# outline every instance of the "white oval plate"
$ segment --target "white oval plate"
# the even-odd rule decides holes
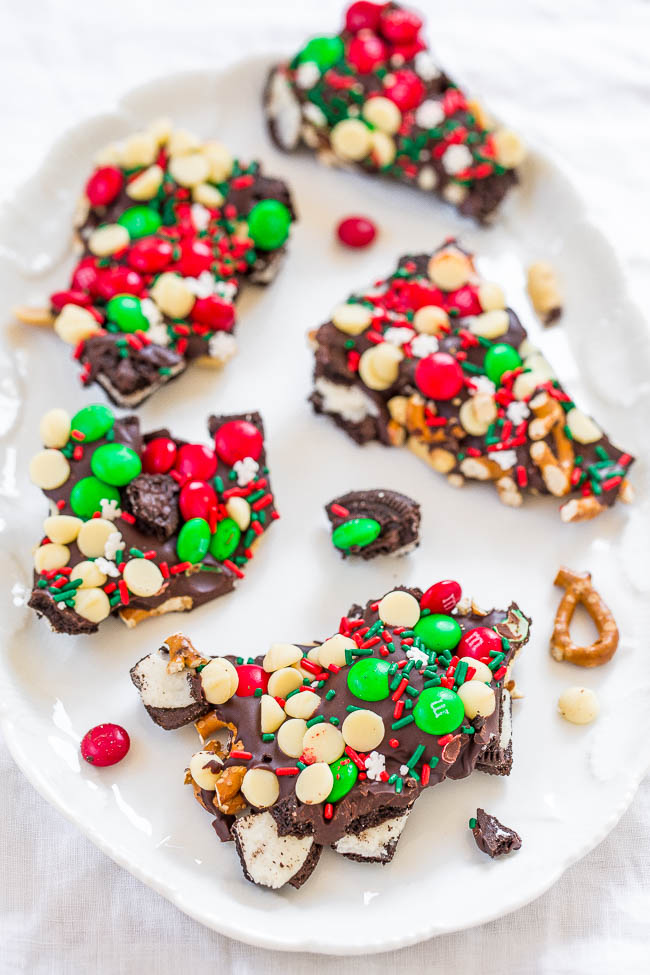
[[[538,896],[608,833],[628,805],[650,759],[650,742],[643,729],[650,696],[650,658],[646,648],[648,568],[646,462],[633,468],[640,499],[631,510],[620,506],[592,524],[562,525],[553,500],[530,501],[522,511],[506,508],[478,484],[456,492],[408,453],[372,445],[360,450],[307,406],[312,360],[304,338],[349,291],[391,271],[401,252],[433,248],[445,235],[458,233],[479,251],[483,273],[505,285],[508,298],[573,393],[625,448],[642,455],[650,411],[648,342],[642,318],[628,300],[614,253],[586,219],[578,197],[553,164],[536,154],[494,229],[477,229],[435,201],[381,182],[328,171],[310,159],[285,156],[272,149],[263,129],[258,97],[269,61],[245,61],[227,72],[180,75],[139,88],[124,98],[114,114],[94,118],[66,134],[1,218],[0,285],[8,340],[3,353],[0,395],[4,435],[2,477],[4,572],[1,675],[4,732],[15,759],[37,789],[111,857],[199,921],[234,938],[272,948],[345,954],[391,949],[503,915]],[[30,546],[37,540],[45,510],[43,498],[25,477],[29,457],[38,447],[38,418],[51,405],[74,409],[103,397],[81,390],[66,350],[51,333],[10,324],[12,304],[43,301],[48,292],[65,286],[71,255],[66,255],[72,209],[96,148],[163,113],[206,137],[217,136],[240,154],[261,157],[269,171],[288,178],[300,213],[285,268],[269,290],[248,289],[240,305],[239,354],[222,376],[195,367],[147,403],[140,413],[145,430],[164,423],[189,439],[202,439],[208,412],[261,408],[266,422],[274,486],[283,518],[268,535],[238,592],[189,615],[153,621],[131,632],[112,620],[92,639],[55,636],[22,605],[30,574]],[[417,804],[391,866],[352,863],[327,851],[305,888],[272,893],[245,881],[233,847],[217,842],[208,818],[182,784],[184,768],[197,743],[192,729],[166,734],[149,722],[129,681],[129,666],[181,626],[203,652],[262,652],[273,640],[306,640],[327,635],[350,603],[379,595],[399,581],[425,586],[442,577],[455,577],[484,604],[504,605],[512,596],[534,617],[533,637],[518,666],[518,681],[526,697],[515,705],[515,767],[509,780],[478,774],[427,792]],[[372,486],[404,490],[423,503],[423,544],[406,559],[344,565],[328,540],[322,504],[341,491]],[[560,593],[551,584],[559,563],[590,570],[621,626],[622,643],[612,664],[590,672],[553,662],[546,647]],[[562,269],[567,309],[561,325],[544,332],[536,323],[524,292],[524,266],[543,255]],[[88,728],[106,719],[126,726],[134,743],[127,760],[112,769],[94,769],[80,762],[78,742]],[[480,804],[523,835],[521,852],[493,863],[477,851],[466,824]],[[563,722],[555,713],[558,693],[573,682],[598,689],[603,707],[599,722],[581,729]],[[343,252],[333,241],[333,227],[351,211],[372,215],[382,229],[376,245],[363,253]]]

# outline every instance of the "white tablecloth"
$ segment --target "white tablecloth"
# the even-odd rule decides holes
[[[0,972],[120,975],[146,970],[164,975],[206,968],[225,973],[277,972],[358,973],[423,970],[450,975],[505,973],[647,973],[650,947],[650,847],[646,811],[650,803],[650,781],[644,782],[634,803],[612,834],[541,899],[512,915],[469,932],[451,935],[393,954],[347,960],[268,953],[222,938],[192,921],[101,854],[42,799],[23,778],[2,746],[0,754],[1,809],[0,820]],[[487,100],[499,115],[552,150],[579,185],[596,221],[616,243],[637,301],[645,304],[649,269],[647,220],[650,203],[650,58],[650,5],[642,0],[525,0],[459,0],[435,3],[422,0],[417,5],[429,13],[429,35],[444,65]],[[338,23],[340,0],[184,0],[81,2],[76,0],[24,0],[0,5],[0,116],[4,122],[0,159],[0,197],[9,198],[63,128],[98,111],[110,109],[119,93],[150,78],[271,49],[294,51],[309,33],[325,33]]]

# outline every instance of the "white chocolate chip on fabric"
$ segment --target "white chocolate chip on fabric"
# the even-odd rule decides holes
[[[467,283],[472,272],[472,265],[468,256],[455,247],[448,247],[435,253],[428,262],[428,274],[433,283],[444,291],[455,291]]]
[[[602,431],[592,418],[587,415],[581,410],[574,407],[566,413],[566,422],[574,440],[582,444],[588,444],[593,443],[601,439],[603,435]]]
[[[226,503],[226,510],[230,518],[234,520],[240,529],[244,531],[248,528],[251,520],[251,510],[249,502],[245,498],[241,497],[233,496]]]
[[[418,333],[430,335],[439,336],[444,331],[449,324],[449,318],[447,312],[443,309],[437,306],[430,305],[428,306],[423,306],[416,311],[413,318],[413,326]]]
[[[459,662],[465,662],[469,668],[473,668],[475,672],[471,679],[473,681],[479,681],[484,682],[493,680],[493,675],[488,666],[484,663],[471,657],[462,657]]]
[[[392,100],[382,96],[377,96],[369,99],[365,102],[362,109],[362,113],[365,119],[378,129],[385,133],[392,135],[398,131],[402,121],[402,115],[400,110]]]
[[[241,787],[241,791],[248,803],[253,807],[263,809],[273,805],[279,796],[279,780],[273,771],[265,769],[249,769],[244,776]]]
[[[69,414],[63,408],[53,408],[44,414],[40,422],[39,430],[42,441],[45,447],[52,448],[61,448],[66,445],[70,436],[71,422]]]
[[[171,272],[167,272],[160,275],[150,292],[151,297],[162,312],[173,318],[184,318],[189,314],[195,302],[195,296],[180,276]]]
[[[33,558],[35,570],[39,573],[61,568],[67,565],[70,557],[70,553],[69,549],[66,545],[53,543],[46,543],[35,550]]]
[[[105,553],[105,545],[110,535],[114,533],[115,527],[112,522],[106,519],[98,518],[93,518],[83,523],[78,533],[77,542],[80,552],[88,558],[93,558],[104,557]]]
[[[141,173],[126,185],[126,194],[132,199],[138,201],[147,201],[153,199],[156,195],[162,183],[163,177],[163,171],[161,167],[157,165],[153,165]]]
[[[220,767],[216,772],[204,767],[213,761],[218,765],[222,764],[217,755],[211,752],[202,750],[194,754],[190,760],[189,769],[192,778],[199,788],[209,791],[214,791],[216,787],[216,783],[222,770]]]
[[[85,340],[99,330],[99,324],[92,314],[86,309],[73,304],[65,304],[54,322],[54,330],[58,337],[68,344],[75,346],[81,341]]]
[[[378,605],[378,613],[381,620],[388,625],[395,626],[413,627],[418,621],[420,617],[420,607],[416,598],[410,593],[400,590],[395,590],[384,596]]]
[[[366,386],[377,391],[383,391],[389,388],[396,381],[399,371],[399,365],[404,356],[400,348],[388,342],[382,342],[380,345],[375,345],[364,351],[360,358],[358,367],[359,375]]]
[[[303,752],[306,761],[310,764],[316,762],[323,762],[329,765],[341,757],[345,748],[345,743],[341,731],[331,723],[319,723],[308,728],[303,739]]]
[[[274,643],[264,657],[263,664],[264,670],[271,673],[282,668],[289,667],[298,662],[302,659],[302,653],[299,647],[293,644],[287,643]]]
[[[276,738],[278,746],[283,753],[292,758],[299,758],[303,750],[303,742],[307,727],[304,719],[293,718],[285,721],[279,729]]]
[[[298,669],[291,667],[286,667],[273,672],[269,678],[268,685],[268,693],[274,697],[285,699],[288,694],[302,685],[302,677]]]
[[[211,182],[221,183],[229,177],[232,171],[234,163],[233,157],[229,150],[223,145],[215,141],[209,141],[204,144],[202,151],[210,163],[209,178]]]
[[[81,580],[81,589],[97,588],[103,586],[107,580],[107,576],[100,570],[95,561],[86,560],[78,563],[73,568],[70,577],[71,581]]]
[[[493,339],[503,335],[508,331],[510,321],[508,313],[505,309],[494,309],[485,312],[472,318],[470,324],[470,330],[473,334],[481,336],[489,339]]]
[[[237,671],[230,661],[216,656],[200,672],[200,677],[203,693],[208,703],[219,705],[225,703],[233,697],[238,687],[239,679]]]
[[[384,723],[380,715],[370,710],[360,709],[349,714],[344,721],[340,731],[346,744],[353,749],[360,752],[368,752],[378,747],[382,741],[385,734]]]
[[[372,320],[372,314],[369,308],[359,303],[346,303],[337,306],[332,314],[332,319],[333,323],[339,331],[349,335],[354,336],[361,334],[370,324]]]
[[[478,298],[481,308],[484,312],[496,310],[505,308],[505,296],[503,291],[498,284],[491,282],[482,282],[478,288]]]
[[[312,691],[301,691],[288,698],[285,705],[285,711],[288,716],[308,720],[312,717],[320,705],[321,701],[320,697]]]
[[[88,248],[93,255],[100,257],[104,257],[109,256],[127,247],[130,241],[129,234],[125,227],[119,224],[108,224],[99,227],[91,233],[87,243]]]
[[[349,637],[342,634],[336,634],[324,642],[319,649],[319,663],[322,668],[326,669],[332,665],[341,667],[346,665],[345,650],[356,649],[357,646],[354,640]]]
[[[59,450],[48,448],[37,453],[31,460],[29,466],[29,476],[33,483],[38,487],[44,490],[53,490],[66,482],[70,474],[70,466],[67,459]]]
[[[576,686],[567,688],[560,696],[558,703],[558,710],[561,716],[572,723],[582,725],[590,723],[598,716],[600,708],[597,696],[593,690]]]
[[[295,788],[296,795],[300,802],[311,805],[323,802],[327,799],[334,785],[333,773],[327,764],[323,762],[318,762],[303,769],[297,778]]]
[[[524,160],[526,156],[526,148],[522,140],[516,133],[511,130],[505,129],[499,129],[492,134],[492,140],[495,151],[496,159],[497,163],[506,168],[511,169],[520,165]]]
[[[45,519],[43,526],[44,533],[49,538],[51,542],[62,544],[68,544],[76,539],[84,522],[77,517],[64,515],[54,515]]]
[[[284,710],[273,697],[268,694],[264,694],[260,699],[260,725],[262,734],[274,733],[281,725],[285,720],[286,716]]]
[[[125,141],[122,147],[121,156],[122,165],[127,169],[133,169],[145,166],[149,166],[153,163],[157,153],[158,146],[156,140],[151,132],[143,131],[132,135]]]
[[[190,188],[205,182],[210,176],[210,163],[207,157],[198,151],[194,153],[175,156],[170,159],[168,168],[170,174],[179,185]]]
[[[164,578],[160,569],[152,560],[143,558],[133,558],[126,563],[123,573],[124,580],[130,592],[137,596],[147,598],[152,596],[159,592],[164,582]]]
[[[346,161],[359,161],[363,159],[369,154],[372,142],[370,131],[364,123],[357,119],[345,119],[336,124],[331,131],[330,138],[332,149],[338,157]]]
[[[476,681],[472,680],[463,684],[459,687],[457,692],[463,703],[466,716],[471,720],[477,716],[487,717],[495,711],[496,705],[496,697],[492,688],[480,681]]]
[[[74,609],[79,615],[93,623],[100,623],[110,615],[111,609],[110,603],[107,594],[100,588],[79,588],[74,597]]]

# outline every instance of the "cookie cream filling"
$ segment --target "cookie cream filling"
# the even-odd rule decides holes
[[[310,853],[314,842],[312,836],[278,836],[276,822],[268,811],[240,817],[232,827],[246,871],[253,882],[274,889],[278,889],[291,880],[294,875],[302,868]]]
[[[332,846],[338,854],[349,854],[367,859],[376,859],[386,857],[390,844],[396,843],[399,838],[408,818],[408,812],[392,819],[387,820],[376,826],[369,827],[357,834],[351,833],[345,835]]]
[[[502,693],[502,718],[500,742],[499,743],[500,747],[505,749],[511,743],[512,737],[512,699],[509,691],[504,687]]]
[[[138,683],[144,705],[149,707],[162,708],[182,708],[190,706],[195,703],[188,679],[188,671],[182,671],[170,674],[167,670],[168,657],[157,650],[143,659],[134,669],[134,675]]]
[[[324,412],[337,414],[350,423],[359,423],[368,416],[379,416],[379,410],[376,404],[363,390],[356,386],[351,386],[335,383],[323,377],[315,379],[315,390],[323,399],[322,407]]]
[[[273,74],[270,84],[267,105],[267,110],[275,125],[275,135],[284,148],[291,150],[297,146],[300,138],[301,114],[300,104],[293,93],[291,86],[285,77],[281,72],[277,71]]]

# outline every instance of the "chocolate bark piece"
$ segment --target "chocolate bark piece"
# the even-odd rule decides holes
[[[221,766],[216,766],[214,791],[194,781],[189,770],[186,778],[199,802],[209,813],[233,811],[232,803],[252,806],[255,816],[263,806],[275,823],[273,831],[263,830],[271,847],[279,837],[310,839],[319,848],[327,844],[348,858],[378,862],[390,861],[412,805],[423,789],[445,780],[465,777],[481,765],[490,766],[486,750],[503,731],[504,686],[516,657],[529,638],[530,621],[514,602],[505,610],[482,610],[471,600],[460,601],[446,623],[454,630],[454,646],[445,651],[433,651],[425,641],[431,591],[399,586],[380,600],[369,601],[364,608],[355,604],[339,622],[339,634],[324,644],[277,644],[267,654],[247,659],[230,654],[216,671],[228,673],[230,697],[219,705],[206,705],[196,725],[206,748],[212,735],[230,731]],[[203,674],[213,688],[214,672],[204,670],[207,658],[184,655],[169,660],[162,650],[148,656],[135,667],[141,672],[156,674],[142,693],[145,682],[132,672],[132,677],[154,722],[170,728],[189,723],[192,704],[201,712]],[[453,651],[460,657],[462,635],[479,627],[488,633],[492,709],[470,710],[458,689],[473,677],[466,660],[450,666]],[[332,766],[332,780],[339,790],[310,803],[298,784],[303,768],[322,762]],[[369,713],[373,727],[382,729],[376,741],[358,744],[347,721],[360,710]],[[268,885],[271,863],[262,860],[262,873],[252,870],[250,850],[259,848],[257,837],[264,824],[260,822],[252,835],[256,838],[241,854],[248,877]],[[439,709],[439,700],[453,700],[458,712],[449,726],[429,726],[427,715]],[[245,771],[237,795],[228,794],[226,807],[218,780],[234,766]],[[259,769],[274,774],[272,791],[257,793],[247,786],[246,774]],[[298,663],[307,683],[301,688],[289,677]],[[285,874],[272,872],[271,886],[286,882]],[[407,626],[390,615],[405,613],[410,614]],[[176,701],[170,699],[178,686],[182,689]],[[499,638],[496,652],[492,630]],[[292,741],[293,731],[303,740]]]
[[[206,701],[202,691],[199,673],[192,669],[174,670],[170,669],[170,656],[168,646],[164,646],[142,658],[130,671],[131,680],[139,692],[144,706],[153,721],[165,730],[173,730],[193,723],[211,710],[211,705]]]
[[[486,747],[476,764],[476,769],[492,775],[509,775],[512,768],[513,760],[512,725],[512,699],[508,689],[504,687],[501,694],[498,729]]]
[[[288,187],[282,180],[264,175],[259,162],[234,159],[227,148],[213,141],[202,143],[187,134],[156,123],[110,148],[111,164],[98,164],[85,185],[74,227],[80,256],[67,289],[51,295],[50,306],[58,336],[73,346],[83,384],[98,383],[116,405],[133,409],[182,372],[193,359],[220,368],[235,354],[235,299],[244,283],[269,284],[278,272],[286,252],[290,227],[296,216]]]
[[[231,591],[245,574],[243,570],[259,538],[277,517],[264,444],[264,427],[259,413],[210,416],[211,447],[174,438],[167,429],[142,436],[137,416],[118,418],[105,406],[84,407],[70,420],[62,410],[50,411],[43,419],[45,449],[32,458],[29,474],[50,501],[50,514],[38,536],[49,533],[35,551],[33,586],[29,606],[45,617],[55,632],[77,635],[92,634],[109,615],[118,615],[130,628],[151,617],[174,611],[188,611]],[[203,494],[184,518],[179,508],[178,497],[188,482],[197,483]],[[195,720],[196,714],[187,700],[187,720]],[[168,716],[162,707],[157,719],[164,726]],[[170,473],[153,473],[161,466]]]
[[[470,479],[493,484],[502,503],[519,508],[528,494],[550,495],[561,500],[560,515],[564,522],[582,521],[600,515],[618,500],[630,502],[634,494],[627,476],[634,457],[613,444],[597,423],[576,405],[553,374],[550,364],[531,344],[514,310],[507,308],[501,288],[478,277],[472,255],[451,238],[431,254],[404,255],[394,273],[336,307],[330,320],[312,334],[315,356],[312,402],[315,411],[329,416],[358,444],[376,440],[388,446],[405,446],[457,487]]]
[[[292,60],[279,64],[271,71],[262,98],[271,139],[287,153],[300,150],[313,153],[320,162],[394,180],[438,197],[479,222],[487,222],[518,179],[518,168],[525,158],[525,148],[516,134],[497,125],[477,101],[468,99],[452,79],[439,67],[419,32],[423,24],[417,14],[395,3],[370,5],[363,17],[355,10],[345,17],[344,26],[336,36],[311,39]],[[409,36],[406,40],[403,27],[407,20]]]
[[[503,824],[494,816],[485,812],[482,808],[478,808],[475,817],[470,825],[478,848],[492,858],[504,855],[521,848],[522,842],[518,833]]]
[[[326,505],[325,510],[332,526],[332,541],[344,558],[350,555],[358,555],[367,560],[380,555],[405,555],[419,544],[420,508],[418,503],[404,494],[386,489],[370,489],[363,491],[352,491],[338,497]]]
[[[278,889],[288,883],[299,889],[310,876],[318,862],[322,848],[309,833],[294,835],[280,834],[275,820],[269,811],[248,814],[237,819],[231,830],[245,877],[253,883],[273,889]]]

